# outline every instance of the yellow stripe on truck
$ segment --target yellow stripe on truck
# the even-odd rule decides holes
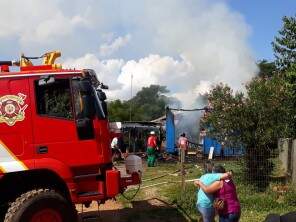
[[[4,173],[5,171],[0,165],[0,173]]]
[[[4,173],[14,172],[28,170],[27,166],[15,156],[5,144],[0,139],[0,170]]]

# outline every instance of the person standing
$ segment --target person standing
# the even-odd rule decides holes
[[[231,178],[231,172],[226,172],[228,173],[207,173],[201,176],[198,180],[194,181],[194,185],[201,188],[197,190],[197,201],[196,205],[197,209],[200,213],[202,215],[203,221],[204,222],[214,222],[215,212],[215,210],[213,206],[214,196],[213,194],[204,192],[204,190],[200,187],[200,183],[206,186],[210,185],[216,181],[218,181]]]
[[[156,156],[157,142],[157,138],[154,131],[151,131],[149,137],[148,136],[147,147],[147,155],[148,157],[147,161],[148,167],[154,167],[155,165]]]
[[[112,140],[111,144],[112,156],[112,162],[114,162],[122,158],[123,156],[120,149],[119,148],[119,137],[114,137]]]
[[[187,156],[188,150],[188,144],[189,146],[188,140],[185,133],[182,133],[179,138],[178,140],[179,156],[181,161],[181,151],[184,150],[185,157],[184,158]]]
[[[114,137],[111,142],[111,148],[113,149],[117,149],[118,147],[118,138],[116,137]]]
[[[219,218],[219,222],[238,222],[240,218],[241,211],[240,204],[237,194],[236,190],[236,186],[231,178],[225,179],[225,178],[222,180],[217,180],[214,182],[210,184],[206,185],[201,180],[196,182],[196,183],[207,195],[214,194],[214,197],[218,199],[223,201],[223,207],[222,209],[218,209]],[[225,173],[226,171],[224,167],[220,165],[216,166],[214,166],[213,172],[216,173]]]

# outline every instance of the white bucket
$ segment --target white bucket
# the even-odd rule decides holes
[[[125,160],[126,171],[128,174],[132,174],[134,172],[142,172],[143,170],[142,160],[139,156],[133,155],[129,155]]]

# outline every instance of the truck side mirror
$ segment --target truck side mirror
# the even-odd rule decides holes
[[[83,112],[83,117],[86,117],[92,119],[95,115],[96,112],[95,105],[94,91],[90,81],[88,80],[90,79],[84,79],[80,81],[79,82],[79,91],[80,91],[82,95],[81,97],[83,105],[82,108],[83,106],[82,114]]]
[[[101,90],[97,90],[97,94],[99,98],[101,101],[105,101],[107,98],[105,92],[104,92]]]
[[[83,95],[82,98],[83,106],[83,110],[82,112],[84,117],[86,117],[92,119],[95,115],[96,111],[95,106],[94,97],[91,95]]]
[[[79,83],[79,87],[80,91],[86,94],[91,94],[93,90],[92,87],[90,80],[86,79],[82,79],[84,80],[80,80]]]

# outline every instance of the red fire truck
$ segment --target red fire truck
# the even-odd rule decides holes
[[[134,172],[127,177],[121,177],[120,172],[113,167],[111,159],[110,138],[107,115],[106,96],[103,90],[107,87],[101,83],[93,70],[78,70],[62,69],[60,65],[53,63],[60,55],[59,51],[43,54],[43,64],[35,66],[31,63],[32,58],[22,55],[20,61],[0,61],[0,221],[9,222],[74,222],[78,219],[74,204],[80,203],[88,206],[93,200],[102,203],[124,191],[127,186],[140,183],[140,173]],[[21,70],[17,72],[10,72],[11,65],[18,65]]]

